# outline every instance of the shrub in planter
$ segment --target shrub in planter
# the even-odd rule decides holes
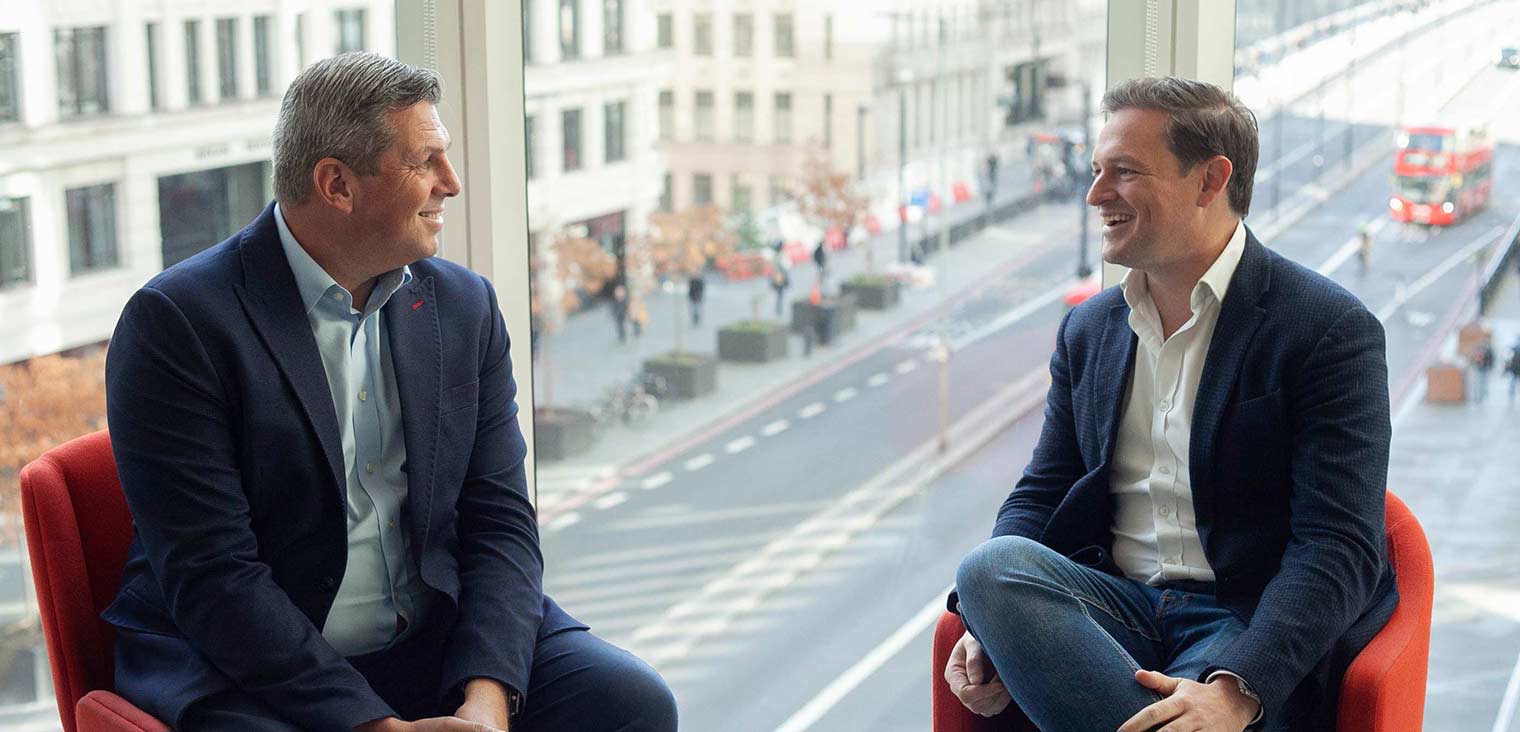
[[[792,329],[797,332],[821,345],[827,345],[854,327],[856,318],[856,304],[854,294],[847,293],[837,297],[823,298],[820,303],[814,304],[805,299],[794,301],[792,312]]]
[[[666,386],[666,393],[659,398],[690,399],[701,397],[716,390],[717,359],[709,355],[686,352],[672,351],[647,360],[643,364],[643,372],[659,377]]]
[[[542,460],[560,460],[585,452],[593,445],[595,433],[595,423],[591,414],[583,410],[553,407],[542,407],[534,411],[534,445],[536,458]]]
[[[894,307],[900,302],[900,282],[878,275],[861,274],[850,278],[841,287],[842,292],[854,295],[857,304],[861,309],[882,310]]]
[[[788,336],[785,324],[769,321],[745,320],[724,327],[719,330],[717,347],[719,360],[763,363],[786,357]]]

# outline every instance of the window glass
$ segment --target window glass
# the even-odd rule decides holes
[[[147,67],[147,78],[150,110],[158,110],[161,106],[159,70],[160,36],[160,23],[154,22],[145,23],[145,51]]]
[[[744,58],[751,57],[753,53],[754,26],[752,13],[737,13],[733,16],[734,56]]]
[[[238,95],[238,77],[237,18],[226,18],[216,20],[219,85],[219,97],[223,100],[235,99]]]
[[[708,13],[698,13],[693,16],[693,43],[694,53],[699,56],[711,56],[713,52],[713,38],[712,15]]]
[[[604,50],[604,55],[618,55],[622,53],[624,48],[623,33],[623,0],[603,0]]]
[[[607,164],[625,160],[626,131],[625,120],[626,102],[618,101],[607,104],[604,108],[605,130],[605,136],[604,145]]]
[[[200,20],[187,20],[184,24],[184,49],[186,69],[186,86],[188,103],[193,105],[203,102],[203,89],[201,77],[201,67]]]
[[[734,137],[735,142],[752,142],[754,135],[754,96],[752,92],[737,92],[735,96]]]
[[[27,198],[0,198],[0,289],[31,282],[30,255],[32,240]]]
[[[673,25],[673,16],[669,13],[662,13],[657,16],[657,47],[661,49],[668,49],[673,48],[673,40],[674,36]]]
[[[57,67],[57,91],[61,118],[74,118],[106,113],[110,111],[108,91],[106,29],[102,27],[62,29],[54,30],[54,44]]]
[[[561,112],[562,150],[562,169],[567,172],[575,171],[581,169],[581,109],[568,109]]]
[[[337,32],[336,53],[342,53],[369,50],[366,43],[366,26],[367,10],[363,8],[349,8],[335,11],[335,23]]]
[[[558,23],[561,58],[565,60],[573,60],[580,57],[579,11],[579,0],[559,0]]]
[[[18,33],[0,33],[0,122],[16,121],[20,119],[20,70],[18,60]]]
[[[253,20],[254,37],[255,91],[260,96],[269,96],[272,92],[272,52],[271,20],[270,16],[255,16]]]
[[[98,270],[114,268],[118,263],[116,195],[114,183],[97,185],[66,190],[70,273],[77,276]]]
[[[774,56],[786,58],[795,56],[793,16],[789,14],[775,14],[774,19]]]

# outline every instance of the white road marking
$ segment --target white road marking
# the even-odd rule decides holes
[[[834,394],[833,398],[836,403],[842,403],[850,400],[856,397],[860,393],[855,387],[849,387],[840,390]]]
[[[810,419],[822,413],[826,410],[826,406],[820,402],[814,402],[802,408],[798,413],[799,418],[804,419]]]
[[[790,425],[789,421],[783,419],[775,421],[764,426],[761,430],[761,434],[766,437],[771,437],[788,429]]]
[[[656,489],[670,483],[673,479],[673,475],[670,471],[665,471],[646,478],[640,484],[642,489],[647,490],[651,490]]]
[[[609,494],[595,501],[593,505],[598,509],[605,510],[621,504],[628,500],[628,496],[625,492],[617,491]]]
[[[550,523],[546,528],[549,531],[558,531],[575,524],[581,520],[580,514],[574,512],[570,512],[559,517]]]
[[[1499,710],[1492,728],[1492,732],[1508,732],[1515,715],[1517,705],[1520,705],[1520,657],[1517,657],[1516,664],[1508,682]]]
[[[962,349],[1016,322],[1061,299],[1077,281],[1069,280],[1027,301],[1000,317],[952,340],[949,345],[952,352]]]
[[[901,374],[907,374],[917,369],[918,365],[917,360],[907,360],[898,364],[895,369],[896,373]]]
[[[706,467],[715,462],[715,458],[708,452],[685,461],[684,466],[687,471],[696,471]]]
[[[806,732],[843,699],[899,652],[912,640],[934,624],[945,610],[945,598],[953,586],[937,594],[921,609],[891,635],[838,677],[809,702],[776,728],[776,732]]]
[[[751,436],[744,436],[728,443],[725,447],[725,451],[730,454],[736,454],[752,447],[756,444],[756,439]]]
[[[1376,317],[1384,324],[1401,307],[1409,300],[1438,280],[1455,267],[1471,258],[1475,253],[1488,246],[1505,232],[1506,226],[1496,226],[1487,233],[1453,254],[1410,286],[1401,290],[1393,299],[1376,313]]]
[[[1329,276],[1354,255],[1359,247],[1359,236],[1353,236],[1315,270],[1320,274]],[[1391,220],[1385,216],[1381,216],[1368,225],[1368,234],[1374,238]]]
[[[890,377],[884,373],[877,373],[867,379],[867,385],[873,388],[883,386],[888,382]]]

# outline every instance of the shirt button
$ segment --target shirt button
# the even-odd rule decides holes
[[[342,294],[338,292],[332,293],[332,298],[336,301],[342,301]]]
[[[1161,506],[1158,511],[1161,516],[1165,517],[1170,515],[1170,508],[1167,506]]]
[[[1159,469],[1159,473],[1163,475],[1171,475],[1171,469],[1167,466],[1161,466]]]
[[[367,390],[361,389],[358,394],[358,397],[361,402],[367,401]]]
[[[374,468],[373,463],[366,463],[365,469],[367,473],[374,473]]]
[[[1159,405],[1160,410],[1164,412],[1169,411],[1171,405],[1168,401],[1162,400]]]
[[[387,523],[388,528],[392,528],[393,529],[395,528],[395,524],[394,520],[389,520]]]

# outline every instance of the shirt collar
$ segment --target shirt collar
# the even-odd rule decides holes
[[[283,250],[295,279],[305,312],[309,315],[327,293],[334,288],[343,289],[306,251],[297,241],[285,221],[280,207],[277,202],[273,211]],[[372,292],[365,313],[378,311],[400,287],[409,283],[413,278],[408,265],[380,276]]]
[[[1243,221],[1237,221],[1237,225],[1227,245],[1194,287],[1189,303],[1195,312],[1201,307],[1204,293],[1211,294],[1216,302],[1222,303],[1227,293],[1231,281],[1244,252],[1246,233]],[[1132,311],[1137,310],[1142,299],[1148,299],[1148,281],[1143,271],[1130,269],[1121,281],[1120,286],[1125,299]]]

